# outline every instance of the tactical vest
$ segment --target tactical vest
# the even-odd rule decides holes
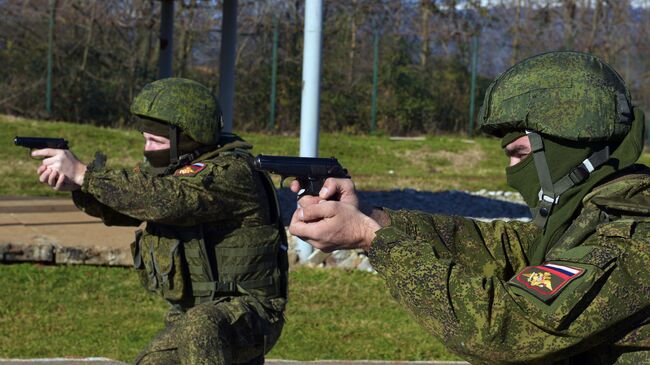
[[[255,171],[252,167],[252,156],[245,150],[238,148],[239,143],[231,143],[201,158],[202,161],[209,161],[216,158],[234,154],[244,158],[254,172],[258,174],[269,202],[271,225],[227,227],[219,224],[210,223],[189,227],[165,225],[148,222],[145,229],[136,232],[136,240],[132,245],[134,264],[139,273],[143,284],[148,290],[159,293],[172,304],[182,309],[223,297],[241,295],[252,295],[278,310],[283,310],[284,300],[276,301],[271,299],[287,299],[287,275],[288,267],[286,234],[281,220],[279,206],[272,181],[266,173]]]

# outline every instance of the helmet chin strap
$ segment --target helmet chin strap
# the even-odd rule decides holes
[[[162,174],[166,175],[173,172],[181,166],[183,166],[194,160],[195,157],[193,153],[185,154],[181,156],[178,155],[179,149],[179,139],[180,135],[178,127],[175,125],[170,124],[169,127],[170,151],[170,163]]]
[[[531,212],[533,216],[533,223],[544,230],[554,207],[559,203],[560,195],[569,189],[584,182],[589,178],[590,174],[605,163],[610,158],[609,145],[591,155],[580,164],[575,167],[567,174],[561,178],[555,183],[553,183],[545,154],[543,140],[540,134],[526,129],[526,133],[529,139],[536,169],[541,188],[539,195],[539,202],[536,208],[531,208]]]
[[[176,125],[170,124],[169,127],[170,150],[170,160],[171,164],[176,164],[178,161],[178,141],[179,137],[178,128]]]

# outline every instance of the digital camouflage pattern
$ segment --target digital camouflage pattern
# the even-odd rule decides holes
[[[283,313],[286,302],[286,246],[286,239],[272,209],[272,197],[268,196],[263,175],[252,169],[252,156],[245,151],[251,146],[238,138],[233,142],[205,154],[188,166],[180,167],[177,172],[162,176],[151,172],[147,166],[140,166],[133,171],[108,169],[98,160],[89,166],[81,190],[72,193],[75,204],[86,213],[100,218],[108,225],[139,225],[146,221],[146,226],[133,245],[135,264],[146,288],[160,294],[174,307],[168,316],[167,326],[138,357],[138,364],[225,364],[263,361],[263,356],[277,340],[283,325]],[[203,263],[209,261],[214,268],[217,292],[214,300],[210,300],[212,292],[202,281],[209,281]],[[205,242],[208,252],[201,251],[197,242]]]
[[[164,122],[180,127],[182,131],[195,141],[205,145],[214,145],[218,143],[222,120],[222,114],[218,102],[208,88],[197,82],[181,78],[167,78],[152,82],[146,85],[134,99],[131,105],[131,111],[134,115]]]
[[[584,198],[582,210],[553,248],[546,255],[546,264],[577,269],[584,271],[560,289],[556,297],[546,301],[535,295],[532,289],[514,285],[511,280],[521,273],[529,273],[529,257],[539,238],[540,230],[531,223],[498,221],[487,223],[459,217],[434,215],[411,211],[387,211],[391,219],[391,225],[378,231],[369,253],[372,265],[384,278],[394,297],[404,304],[420,323],[453,351],[474,364],[650,364],[650,201],[650,171],[638,166],[636,173],[626,175],[597,188]],[[546,285],[543,278],[532,278],[529,284]]]
[[[575,141],[614,141],[622,139],[628,132],[633,119],[630,95],[622,79],[614,69],[593,55],[576,52],[567,51],[546,53],[529,58],[517,64],[499,76],[488,88],[479,118],[480,127],[484,132],[501,137],[508,131],[529,129],[547,135]]]
[[[255,303],[249,303],[252,298],[244,296],[229,298],[201,304],[185,312],[173,310],[167,314],[166,327],[137,357],[135,363],[139,365],[176,364],[227,364],[231,363],[257,365],[263,364],[263,355],[278,341],[284,321],[281,315],[267,323],[255,312]],[[212,359],[209,363],[204,360]]]

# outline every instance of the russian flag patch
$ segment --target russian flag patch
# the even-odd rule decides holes
[[[173,176],[180,177],[191,177],[195,176],[200,172],[205,169],[206,165],[207,164],[201,163],[196,163],[182,167],[174,172]]]
[[[567,266],[554,263],[545,263],[538,266],[530,266],[525,268],[513,278],[509,280],[509,284],[516,286],[532,294],[539,299],[545,302],[549,302],[554,298],[565,288],[568,283],[581,276],[586,271],[581,268]]]

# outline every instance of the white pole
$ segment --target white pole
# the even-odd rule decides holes
[[[301,111],[301,129],[300,156],[305,157],[318,157],[319,121],[319,112],[321,61],[322,27],[322,0],[306,0],[305,7],[304,46],[303,61]]]
[[[220,76],[219,101],[222,109],[224,126],[223,131],[231,134],[233,125],[233,112],[235,85],[235,66],[237,27],[237,0],[224,0],[223,4],[222,25],[221,41],[220,64]]]
[[[318,157],[319,126],[321,57],[322,31],[322,0],[306,0],[305,7],[304,42],[301,109],[301,124],[300,157]],[[297,238],[296,243],[296,251],[301,262],[306,262],[313,251],[312,246]]]

